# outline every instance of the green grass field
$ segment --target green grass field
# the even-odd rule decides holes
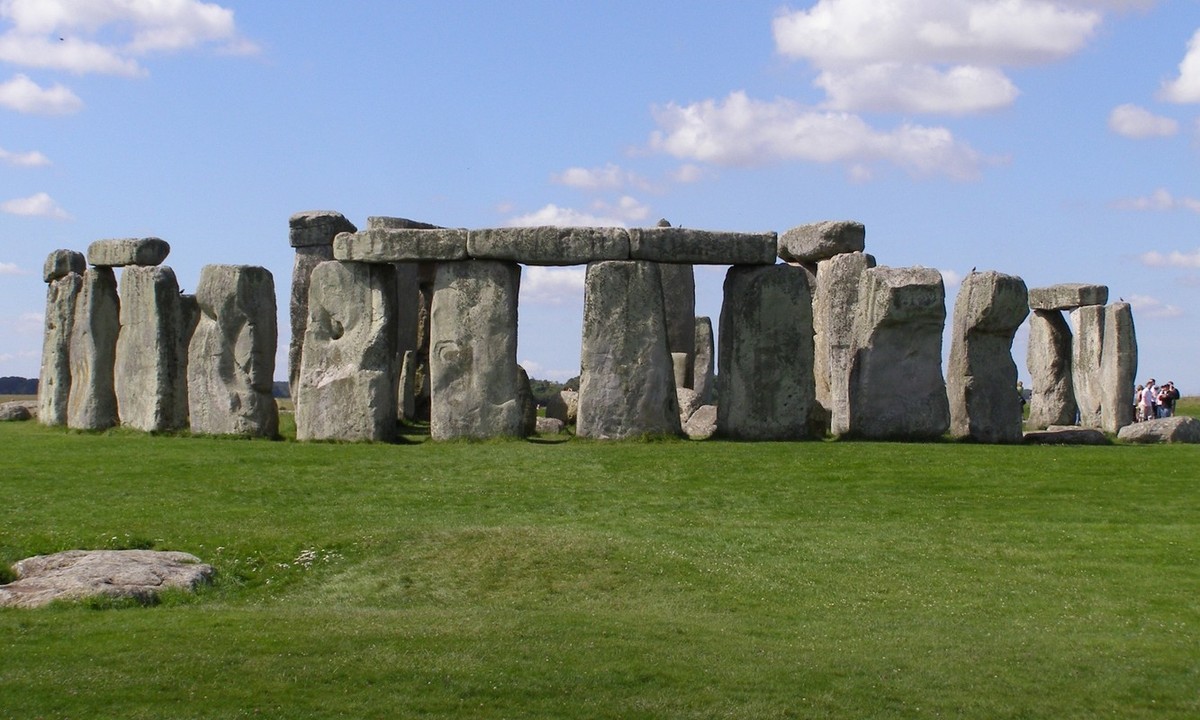
[[[85,434],[21,423],[0,425],[0,563],[70,548],[145,547],[190,551],[216,566],[217,582],[194,596],[171,595],[155,607],[86,603],[0,612],[0,718],[442,717],[708,718],[869,717],[1079,718],[1200,717],[1200,446],[1006,447],[955,444],[648,442],[524,442],[358,445],[149,436],[126,431]]]

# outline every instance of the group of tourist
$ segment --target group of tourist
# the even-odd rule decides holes
[[[1134,396],[1135,416],[1135,421],[1139,422],[1153,419],[1170,417],[1174,415],[1176,402],[1181,394],[1171,381],[1159,386],[1154,378],[1150,378],[1145,385],[1137,385]]]

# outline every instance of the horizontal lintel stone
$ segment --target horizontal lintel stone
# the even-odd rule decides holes
[[[334,237],[341,232],[355,232],[358,228],[338,211],[319,210],[299,212],[292,215],[289,219],[289,242],[292,247],[327,246],[331,244]]]
[[[144,238],[106,239],[96,241],[90,244],[87,253],[87,260],[90,265],[98,267],[146,266],[157,266],[163,263],[169,254],[170,248],[169,244],[161,238]]]
[[[753,233],[744,233],[698,230],[674,227],[629,229],[631,259],[670,263],[730,265],[775,265],[778,249],[778,237],[775,232]]]
[[[579,265],[602,260],[625,260],[629,258],[629,238],[626,230],[618,227],[573,227],[540,226],[470,230],[467,243],[468,255],[476,259],[506,260],[531,265]]]
[[[341,233],[334,240],[333,251],[335,260],[382,263],[429,261],[453,261],[466,259],[468,230],[462,229],[397,229],[379,227],[356,233]]]
[[[1107,303],[1109,290],[1107,286],[1103,285],[1080,283],[1066,283],[1038,288],[1032,288],[1028,290],[1029,308],[1036,310],[1069,310],[1080,307],[1094,305],[1103,305]]]
[[[865,226],[861,223],[853,221],[825,221],[795,227],[783,233],[779,239],[779,257],[787,262],[812,263],[827,259],[839,254],[865,251]]]
[[[59,249],[53,251],[48,255],[43,267],[43,276],[44,282],[48,283],[66,276],[72,272],[81,275],[86,271],[86,263],[84,255],[76,251],[65,249]]]

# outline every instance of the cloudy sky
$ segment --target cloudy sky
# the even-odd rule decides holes
[[[396,215],[459,228],[538,224],[653,225],[660,218],[701,230],[776,231],[824,219],[859,219],[880,265],[938,267],[947,282],[948,306],[972,266],[1021,275],[1031,287],[1063,282],[1100,282],[1134,306],[1141,356],[1139,375],[1176,380],[1186,394],[1200,394],[1200,332],[1200,3],[1195,0],[820,0],[816,2],[532,2],[199,2],[195,0],[0,0],[0,375],[37,376],[45,289],[40,272],[46,253],[110,237],[158,236],[172,243],[169,263],[190,292],[204,263],[262,264],[275,273],[282,317],[280,347],[287,348],[286,306],[291,264],[287,217],[310,208],[339,210],[361,227],[370,215]],[[583,271],[529,269],[523,278],[519,358],[537,378],[577,374]],[[724,268],[697,268],[698,313],[718,317]],[[1015,349],[1024,378],[1024,344]]]

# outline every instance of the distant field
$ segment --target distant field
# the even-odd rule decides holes
[[[217,567],[217,583],[194,597],[170,596],[158,607],[65,606],[39,611],[0,610],[0,716],[157,718],[494,717],[664,718],[738,717],[1194,718],[1200,715],[1200,537],[1199,446],[1048,447],[863,443],[518,442],[358,445],[150,436],[121,430],[90,435],[20,423],[0,425],[0,565],[34,554],[79,547],[150,547],[191,551]]]

